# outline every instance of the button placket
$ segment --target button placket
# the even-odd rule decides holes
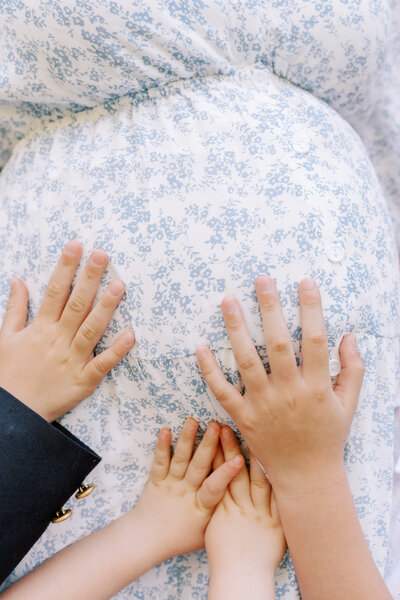
[[[299,135],[295,136],[292,142],[292,147],[294,151],[298,154],[303,155],[309,152],[310,148],[310,142]]]
[[[310,151],[311,145],[310,139],[310,135],[309,131],[305,130],[304,127],[299,124],[294,124],[292,131],[292,136],[290,144],[293,151],[298,155],[305,155]]]
[[[269,74],[267,70],[264,70],[258,69],[253,73],[252,78],[253,84],[258,88],[267,86],[270,80]]]
[[[329,366],[330,376],[333,378],[337,376],[340,373],[341,369],[341,365],[340,360],[332,358],[329,362]]]
[[[327,250],[327,255],[330,262],[334,263],[338,263],[340,262],[344,259],[346,254],[343,245],[339,242],[332,242],[329,246]]]

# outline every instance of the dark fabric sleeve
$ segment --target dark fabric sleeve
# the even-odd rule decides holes
[[[86,476],[102,460],[99,456],[64,428],[56,422],[51,424],[6,391],[0,388],[0,572],[0,583],[4,580],[43,533],[54,515],[65,503],[81,484]]]

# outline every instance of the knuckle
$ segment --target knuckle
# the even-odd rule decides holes
[[[250,370],[256,366],[256,362],[254,356],[253,357],[250,353],[246,353],[244,354],[238,358],[238,365],[240,369],[245,370]]]
[[[260,300],[260,305],[263,310],[267,312],[274,310],[277,304],[277,302],[278,298],[276,294],[270,293],[265,297]]]
[[[264,491],[264,490],[268,489],[268,483],[266,478],[262,479],[253,479],[251,482],[251,486],[256,489]]]
[[[312,309],[318,310],[321,308],[321,304],[319,299],[318,296],[313,295],[309,292],[303,294],[302,299],[302,304]]]
[[[90,342],[92,342],[97,336],[97,332],[98,330],[94,324],[86,323],[84,323],[81,328],[81,334],[84,339]]]
[[[293,394],[288,391],[284,397],[283,402],[284,400],[284,403],[287,407],[292,409],[296,409],[298,404],[298,399],[295,394]]]
[[[69,309],[74,313],[80,314],[86,310],[86,303],[83,298],[82,298],[78,296],[74,296],[76,297],[71,297],[69,303]]]
[[[227,327],[229,331],[235,333],[240,331],[242,326],[241,320],[238,317],[234,316],[230,316],[227,320]]]
[[[191,468],[194,473],[195,474],[199,476],[204,475],[204,472],[206,468],[207,470],[207,465],[202,464],[193,460],[191,464]]]
[[[63,294],[63,287],[59,284],[55,282],[51,282],[47,287],[46,292],[46,296],[51,299],[53,300],[55,299],[59,299]]]
[[[359,357],[355,364],[355,371],[358,373],[362,376],[364,376],[366,370],[364,362],[361,358],[362,357]]]
[[[103,359],[98,355],[94,363],[94,367],[96,372],[103,377],[103,376],[107,374],[108,370],[108,369]]]
[[[314,387],[313,393],[313,397],[316,402],[323,402],[327,397],[331,389],[327,384],[322,384],[322,383]]]
[[[271,352],[278,354],[283,354],[289,351],[290,347],[290,345],[287,339],[282,337],[282,338],[277,337],[270,342],[269,347]]]
[[[320,346],[324,344],[326,340],[326,336],[323,332],[319,331],[315,331],[304,334],[305,340],[311,344],[316,346]]]
[[[85,273],[85,277],[89,282],[96,281],[99,279],[99,270],[92,266],[87,266]]]
[[[114,308],[120,299],[117,297],[113,297],[106,293],[102,295],[99,301],[99,308],[107,311]]]
[[[181,451],[176,451],[178,452],[175,452],[173,458],[175,465],[177,465],[179,466],[187,463],[187,459],[186,455],[180,452]]]
[[[7,304],[6,309],[6,314],[12,313],[12,312],[16,310],[18,306],[17,303],[14,298],[10,298],[10,299]]]
[[[76,261],[76,257],[67,252],[64,251],[61,255],[60,260],[61,265],[67,267],[75,267]]]
[[[201,368],[202,373],[203,375],[206,379],[214,372],[215,368],[216,367],[210,366],[212,365],[203,364]]]
[[[214,387],[213,392],[216,398],[222,403],[226,402],[229,400],[230,396],[229,389],[224,385],[218,385]]]
[[[260,306],[266,310],[274,309],[279,301],[279,295],[276,289],[272,288],[267,291],[263,291],[260,295],[260,293],[257,294]]]

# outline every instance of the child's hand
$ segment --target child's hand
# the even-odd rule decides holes
[[[219,443],[220,426],[214,422],[210,423],[198,447],[193,456],[193,448],[199,423],[190,417],[185,424],[171,459],[170,455],[171,433],[169,429],[162,429],[158,439],[154,465],[148,483],[132,513],[135,519],[147,524],[146,529],[155,540],[159,550],[158,560],[164,560],[170,557],[195,551],[204,547],[204,536],[206,528],[215,509],[222,498],[228,485],[244,465],[244,458],[239,453],[221,465],[211,475],[210,473]]]
[[[247,598],[265,600],[274,597],[274,575],[285,551],[286,543],[279,517],[275,499],[268,481],[254,456],[250,453],[250,477],[245,466],[230,484],[210,521],[206,531],[205,542],[211,573],[209,600],[229,598],[231,600]],[[239,447],[231,428],[223,427],[221,433],[222,450],[218,453],[214,463],[215,468],[224,460],[228,460],[240,455]]]
[[[233,298],[226,298],[222,304],[223,314],[235,357],[246,389],[244,397],[226,380],[211,352],[205,348],[198,349],[199,365],[212,391],[237,424],[250,448],[266,470],[276,494],[281,493],[292,495],[328,486],[345,478],[343,455],[345,443],[357,405],[363,377],[363,364],[357,350],[355,337],[351,334],[344,337],[340,349],[342,369],[333,388],[329,371],[328,341],[322,311],[319,291],[313,279],[306,279],[300,284],[299,291],[302,326],[302,367],[297,367],[289,333],[285,323],[276,287],[272,279],[264,276],[257,280],[256,289],[262,316],[271,372],[269,377],[248,334],[238,302]]]
[[[11,600],[56,598],[60,600],[67,600],[80,596],[90,581],[90,587],[85,595],[92,599],[104,600],[112,597],[131,582],[160,562],[176,555],[190,552],[204,547],[204,534],[212,514],[230,482],[244,466],[244,459],[240,454],[222,464],[209,475],[219,442],[220,426],[215,423],[211,423],[193,457],[192,453],[198,425],[194,419],[188,419],[181,434],[172,459],[170,455],[171,432],[167,429],[162,429],[158,440],[154,465],[148,482],[136,506],[114,522],[62,550],[7,590],[3,596]]]
[[[108,261],[106,254],[100,250],[93,252],[71,294],[71,285],[81,257],[81,246],[76,240],[66,246],[50,280],[38,314],[32,323],[26,328],[28,294],[25,286],[19,278],[12,281],[10,297],[0,334],[0,385],[47,420],[52,421],[62,415],[92,393],[103,378],[126,354],[134,344],[134,335],[130,332],[125,332],[105,351],[93,358],[93,352],[124,292],[124,287],[121,281],[112,281],[94,308],[92,304]]]

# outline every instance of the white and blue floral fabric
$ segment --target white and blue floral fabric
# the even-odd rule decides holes
[[[0,192],[1,306],[4,311],[10,278],[18,273],[29,285],[31,314],[36,312],[49,275],[65,242],[75,237],[83,242],[86,253],[99,246],[111,255],[106,278],[122,277],[128,290],[101,344],[106,347],[122,328],[134,328],[138,345],[88,400],[61,421],[104,457],[93,476],[98,490],[86,500],[73,503],[74,516],[63,524],[50,527],[8,580],[15,581],[62,547],[110,522],[133,506],[146,482],[159,427],[168,423],[176,435],[188,414],[198,418],[203,429],[211,419],[231,422],[205,385],[193,356],[197,344],[208,343],[230,380],[241,385],[218,305],[225,294],[236,294],[242,303],[251,335],[268,363],[253,283],[262,272],[272,275],[277,283],[296,352],[300,353],[301,336],[296,285],[303,276],[313,276],[321,287],[330,345],[332,376],[339,370],[338,346],[344,333],[354,331],[366,366],[365,382],[346,451],[346,463],[357,510],[375,560],[400,599],[400,549],[393,534],[389,559],[389,521],[392,498],[395,406],[399,406],[399,268],[391,215],[400,239],[400,4],[398,0],[118,0],[0,0]],[[206,600],[209,571],[204,551],[166,561],[116,595],[116,599]],[[276,575],[276,598],[294,600],[300,598],[293,568],[287,556]],[[392,532],[400,510],[400,484],[396,485]]]

